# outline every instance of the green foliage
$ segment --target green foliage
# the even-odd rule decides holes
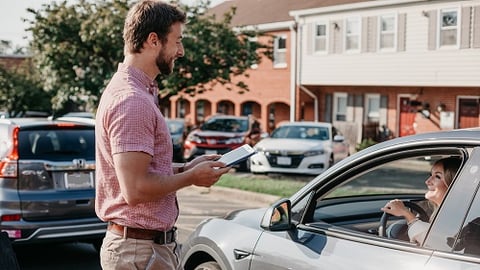
[[[39,10],[27,10],[35,16],[27,30],[32,32],[32,51],[36,65],[44,80],[43,87],[53,95],[53,106],[55,110],[64,110],[69,103],[85,109],[95,109],[102,92],[118,65],[123,59],[123,40],[122,35],[124,19],[128,11],[130,0],[80,0],[69,6],[66,2],[46,4]],[[192,95],[199,91],[209,90],[209,82],[225,84],[231,84],[233,76],[244,74],[251,65],[260,61],[257,51],[262,48],[267,52],[269,47],[251,41],[256,32],[238,29],[234,31],[229,25],[235,10],[233,9],[221,20],[204,14],[208,6],[208,1],[203,1],[194,7],[182,6],[189,16],[184,39],[185,56],[175,62],[176,70],[171,76],[158,78],[164,99],[183,90]],[[244,90],[248,90],[248,85],[238,81],[237,86]]]
[[[32,72],[28,70],[28,64],[15,69],[6,70],[0,66],[0,98],[1,110],[6,110],[10,116],[17,116],[22,115],[27,111],[50,111],[51,107],[49,95],[43,91],[38,79],[30,76]]]
[[[356,149],[357,152],[362,150],[377,143],[377,142],[370,138],[366,138],[368,139],[364,139],[360,142],[362,143],[357,144]]]
[[[101,93],[123,55],[123,43],[122,39],[123,21],[128,9],[127,0],[101,1],[94,1],[80,0],[74,4],[69,6],[66,2],[59,3],[53,2],[49,5],[43,5],[41,10],[36,11],[31,9],[27,10],[35,16],[31,22],[31,26],[28,30],[32,32],[33,40],[31,44],[35,62],[41,75],[45,79],[43,83],[46,90],[52,93],[53,98],[52,102],[55,110],[61,110],[67,103],[72,103],[89,108],[95,107]]]

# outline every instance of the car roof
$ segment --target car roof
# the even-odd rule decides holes
[[[58,118],[53,120],[46,118],[10,118],[0,119],[0,124],[16,125],[22,127],[30,127],[46,125],[53,125],[63,123],[75,123],[81,125],[94,126],[94,120],[92,119],[77,117],[66,117],[64,118]]]
[[[296,121],[292,122],[282,122],[279,124],[279,128],[281,126],[308,126],[325,127],[331,127],[332,125],[331,123],[323,122],[305,121]]]
[[[216,114],[218,115],[213,115],[208,118],[208,120],[211,119],[219,118],[228,119],[248,119],[248,116],[240,116],[228,115]]]

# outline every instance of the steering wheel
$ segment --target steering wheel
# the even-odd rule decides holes
[[[403,201],[403,204],[408,208],[419,215],[419,219],[425,222],[429,221],[428,220],[428,215],[424,209],[419,206],[419,205],[409,201]],[[386,230],[387,228],[387,223],[388,219],[393,215],[384,212],[380,220],[380,222],[378,232],[379,236],[383,236],[383,237],[387,236]]]

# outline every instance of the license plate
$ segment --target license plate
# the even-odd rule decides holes
[[[291,158],[289,157],[277,157],[277,164],[280,165],[291,165]]]
[[[93,188],[94,186],[93,173],[91,172],[86,173],[84,172],[82,173],[76,172],[74,173],[65,173],[64,175],[65,185],[66,189],[86,189]]]
[[[217,154],[217,151],[215,150],[205,150],[205,153],[206,155]]]

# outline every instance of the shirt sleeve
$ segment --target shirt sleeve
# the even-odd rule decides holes
[[[154,152],[154,132],[156,124],[155,115],[149,102],[143,98],[135,94],[131,94],[122,97],[110,110],[109,129],[108,127],[112,153],[113,154],[127,152],[143,152],[153,156]]]
[[[427,231],[430,225],[428,222],[424,222],[419,220],[417,220],[409,226],[408,231],[408,235],[410,239],[411,242],[415,242],[419,244],[422,243],[425,238],[426,234]]]

